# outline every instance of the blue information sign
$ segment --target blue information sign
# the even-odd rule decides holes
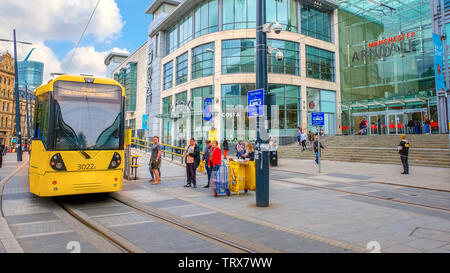
[[[204,101],[204,120],[207,122],[211,120],[212,118],[212,109],[213,99],[211,98],[205,98]]]
[[[311,122],[312,120],[312,126],[324,126],[325,121],[324,114],[323,112],[313,112]]]
[[[248,117],[250,117],[263,116],[264,114],[264,107],[263,109],[264,101],[264,92],[263,88],[258,90],[248,92]]]

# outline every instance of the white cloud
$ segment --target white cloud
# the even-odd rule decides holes
[[[19,60],[24,58],[32,47],[36,48],[31,56],[30,60],[40,61],[44,63],[44,82],[50,78],[50,73],[58,72],[94,74],[98,76],[103,76],[107,73],[103,62],[108,52],[97,52],[93,46],[82,47],[77,50],[70,67],[69,71],[64,71],[69,58],[73,54],[73,49],[68,53],[63,60],[59,60],[52,50],[43,43],[47,41],[53,41],[60,42],[71,41],[75,46],[98,0],[0,0],[0,38],[12,39],[12,29],[16,29],[19,40],[32,42],[34,46],[18,45],[18,54]],[[117,3],[113,0],[101,0],[96,12],[85,35],[92,35],[96,42],[109,44],[119,37],[124,24]],[[12,54],[14,49],[11,44],[0,42],[0,52],[7,50]],[[119,51],[128,53],[126,49],[113,49]]]
[[[98,0],[35,0],[31,1],[27,0],[0,0],[0,24],[2,27],[0,30],[0,36],[10,36],[13,26],[20,33],[22,39],[31,40],[49,40],[55,40],[59,41],[66,40],[77,42]],[[113,0],[101,0],[96,12],[86,33],[95,35],[98,41],[100,42],[117,37],[120,33],[124,24],[117,3]]]
[[[70,66],[66,73],[78,74],[81,73],[87,74],[91,74],[95,76],[106,77],[106,68],[104,64],[104,60],[110,51],[97,52],[94,47],[81,47],[76,50],[74,56],[74,49],[69,52],[66,57],[61,63],[64,70],[70,62]],[[121,49],[115,48],[111,50],[112,51],[122,53],[130,53],[125,49]],[[72,61],[70,61],[72,57]]]

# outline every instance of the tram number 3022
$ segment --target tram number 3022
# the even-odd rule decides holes
[[[93,164],[78,164],[78,170],[95,170],[96,168],[97,167]]]

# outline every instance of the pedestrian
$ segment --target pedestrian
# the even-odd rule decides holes
[[[236,153],[237,159],[240,159],[242,156],[243,150],[244,148],[242,144],[242,140],[241,142],[240,140],[236,146],[237,155]]]
[[[314,141],[314,137],[315,138],[313,133],[311,132],[313,131],[309,131],[308,136],[308,143],[309,141],[308,145],[310,146],[310,150],[312,150],[312,146]]]
[[[410,119],[407,126],[408,126],[408,133],[411,134],[414,132],[414,121],[411,119]]]
[[[212,175],[214,175],[214,179],[215,179],[215,175],[221,163],[221,151],[219,147],[218,142],[217,140],[216,140],[212,142],[211,153],[210,151],[208,161],[206,165],[212,169]]]
[[[318,164],[319,164],[319,160],[320,158],[319,153],[321,149],[325,149],[325,148],[322,144],[321,142],[319,146],[319,137],[318,135],[315,139],[315,141],[313,145],[314,145],[314,152],[316,156],[315,162]]]
[[[307,135],[305,130],[303,133],[302,131],[301,137],[302,151],[305,151],[307,148],[306,143],[307,139]]]
[[[223,142],[222,149],[223,147],[224,153],[224,159],[227,159],[227,157],[229,149],[229,144],[226,138],[225,138]]]
[[[6,151],[6,146],[4,144],[0,144],[0,168],[2,168],[3,158],[3,156]]]
[[[198,168],[200,161],[200,151],[199,146],[195,143],[195,139],[191,137],[189,145],[186,150],[185,157],[186,155],[186,165],[187,179],[187,183],[184,187],[189,187],[193,186],[193,188],[196,188],[196,169]]]
[[[211,141],[207,139],[206,143],[206,147],[204,151],[203,158],[204,163],[205,161],[205,167],[207,172],[208,182],[206,186],[203,187],[205,188],[209,188],[210,184],[211,177],[212,171],[212,167],[209,166],[208,163],[212,149]]]
[[[252,144],[249,142],[247,142],[245,146],[245,151],[242,157],[245,159],[248,159],[250,161],[255,161],[255,151]]]
[[[159,142],[159,138],[158,136],[154,136],[153,140],[152,151],[150,160],[149,164],[151,169],[152,174],[153,173],[151,182],[153,181],[152,185],[156,185],[160,183],[160,178],[161,158],[161,145]]]
[[[427,135],[430,134],[431,124],[430,118],[429,120],[427,113],[426,115],[425,113],[424,118],[424,122],[425,132]]]
[[[301,128],[297,128],[297,141],[300,146],[302,143],[301,136],[302,138],[302,131],[299,129]]]
[[[410,145],[408,141],[407,139],[406,141],[406,137],[403,133],[403,135],[401,135],[401,140],[399,145],[397,146],[400,156],[404,171],[400,174],[409,174],[409,170],[408,157]]]

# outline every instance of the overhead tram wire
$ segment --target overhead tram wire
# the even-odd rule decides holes
[[[78,48],[79,47],[82,40],[83,39],[89,25],[98,7],[101,0],[98,0],[96,5],[90,16],[90,17],[86,25],[78,42],[68,63],[65,69],[66,73],[70,67],[70,66]]]

